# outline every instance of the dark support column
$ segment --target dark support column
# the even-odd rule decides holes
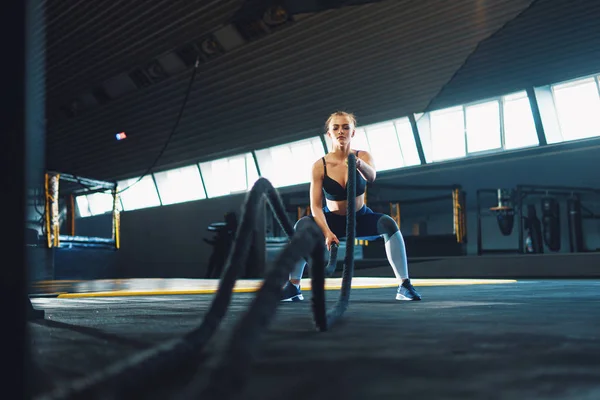
[[[476,193],[477,213],[477,239],[476,237],[477,243],[477,255],[481,255],[483,254],[482,247],[482,221],[481,206],[482,208],[480,192],[479,189]]]
[[[325,135],[320,134],[319,137],[323,147],[325,155],[326,154],[329,152],[326,140],[324,136]]]
[[[258,161],[255,150],[254,152],[253,150],[251,153],[257,170],[258,176],[262,176],[261,173],[260,167]]]
[[[0,304],[2,308],[2,357],[4,364],[8,366],[2,373],[3,392],[12,398],[26,399],[31,397],[31,385],[29,381],[30,365],[29,340],[27,325],[27,319],[31,313],[35,313],[28,296],[27,283],[28,277],[25,248],[25,239],[26,197],[28,178],[34,176],[37,171],[31,161],[30,147],[36,146],[44,132],[42,127],[37,126],[29,113],[38,99],[31,98],[32,87],[26,88],[26,82],[32,66],[27,64],[27,49],[31,49],[30,34],[33,28],[26,23],[28,10],[34,8],[30,1],[7,0],[3,2],[2,12],[0,12],[0,38],[2,44],[4,64],[3,72],[0,76],[3,100],[0,115],[0,167],[3,174],[3,187],[1,205],[4,235],[2,241],[4,263],[0,271]]]
[[[421,164],[423,165],[427,164],[423,149],[418,129],[417,122],[415,116],[411,113],[408,117],[410,122],[414,138],[418,153]]]
[[[163,203],[160,191],[155,177],[154,173],[150,173],[153,183],[155,187],[156,192],[159,199],[159,202],[162,207]]]
[[[36,191],[43,194],[45,178],[46,120],[45,71],[45,18],[42,0],[24,0],[25,8],[24,45],[25,55],[22,59],[24,64],[24,103],[21,116],[24,117],[24,122],[22,135],[24,142],[21,152],[20,165],[24,172],[24,196]],[[46,257],[33,257],[31,252],[26,252],[24,268],[27,294],[31,271],[45,271],[47,266],[45,262]],[[30,309],[29,319],[43,318],[43,311]],[[28,214],[32,211],[28,209],[26,201],[22,224],[24,224]]]
[[[206,198],[209,198],[204,179],[200,165],[201,164],[197,164],[197,166],[201,180],[203,189],[205,194]]]
[[[542,121],[538,103],[536,97],[535,92],[533,86],[526,89],[533,117],[540,146],[547,145],[547,142]]]

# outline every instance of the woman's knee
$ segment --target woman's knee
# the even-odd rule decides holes
[[[399,231],[398,225],[396,224],[395,220],[388,215],[384,215],[379,218],[377,225],[377,229],[379,234],[384,236],[384,238],[386,241],[394,234]]]
[[[315,223],[314,220],[315,219],[311,216],[305,216],[303,217],[295,223],[294,228],[295,231],[299,229],[300,227]]]

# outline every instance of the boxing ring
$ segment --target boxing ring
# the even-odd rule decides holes
[[[42,231],[45,238],[45,244],[47,248],[83,248],[112,249],[116,250],[120,248],[120,209],[117,183],[104,181],[53,171],[47,171],[44,176],[44,221]],[[109,193],[112,198],[112,224],[111,235],[107,237],[76,235],[76,208],[75,199],[79,196],[96,194],[97,193]],[[61,226],[64,221],[66,225],[66,234],[61,234]],[[66,222],[62,217],[61,207],[66,212]]]
[[[328,331],[344,314],[348,307],[354,267],[353,250],[355,238],[356,174],[349,173],[347,188],[348,202],[346,239],[347,243],[339,298],[331,309],[327,310],[325,300],[325,278],[335,271],[337,252],[335,246],[330,253],[329,264],[325,265],[325,247],[320,230],[316,224],[307,224],[296,231],[288,218],[279,194],[267,179],[261,178],[256,182],[246,197],[234,243],[226,262],[224,272],[213,300],[200,325],[179,338],[170,340],[89,376],[70,382],[68,386],[59,388],[43,398],[47,399],[94,398],[129,398],[142,395],[147,382],[159,378],[165,373],[182,365],[197,367],[208,343],[225,317],[232,298],[232,293],[240,272],[248,262],[254,261],[250,253],[253,237],[265,233],[257,233],[254,227],[259,219],[264,218],[264,199],[270,207],[290,240],[277,257],[268,267],[262,284],[248,308],[235,325],[233,332],[224,351],[219,355],[216,366],[207,378],[200,370],[183,391],[181,398],[232,399],[244,388],[245,379],[256,353],[260,335],[272,321],[280,301],[281,288],[287,279],[294,265],[302,259],[308,260],[311,273],[312,312],[315,328],[321,332]],[[356,157],[351,153],[348,157],[348,171],[356,170]],[[48,180],[55,185],[58,178]],[[51,238],[57,240],[56,230]]]

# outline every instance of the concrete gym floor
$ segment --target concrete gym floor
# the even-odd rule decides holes
[[[424,298],[419,302],[399,302],[394,299],[395,288],[355,289],[351,292],[350,306],[342,320],[328,332],[315,332],[310,304],[310,291],[306,290],[303,303],[281,303],[274,319],[263,336],[244,391],[240,399],[458,399],[600,399],[600,280],[561,280],[507,281],[503,283],[471,284],[448,281],[428,286],[428,280],[413,281]],[[30,322],[32,353],[38,372],[33,389],[39,396],[64,383],[102,369],[139,351],[185,333],[198,325],[213,298],[213,294],[132,295],[95,297],[88,294],[77,297],[33,297],[33,306],[46,311],[46,320]],[[218,354],[236,320],[247,307],[254,293],[234,293],[227,316],[209,347],[210,356]],[[163,390],[156,398],[173,398],[174,391],[165,379]],[[329,289],[326,294],[330,307],[337,298],[338,291]],[[213,364],[209,359],[200,366],[206,371]]]

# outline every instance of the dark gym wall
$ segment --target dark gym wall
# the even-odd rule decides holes
[[[79,270],[92,269],[102,277],[203,277],[212,248],[201,239],[213,237],[206,229],[211,222],[223,221],[223,215],[230,210],[239,213],[245,195],[235,195],[217,198],[126,212],[122,213],[122,249],[116,252],[91,253],[86,251],[74,252],[67,250],[55,261],[57,271],[68,271],[72,274]],[[467,193],[468,254],[476,254],[476,232],[475,191],[480,188],[511,188],[518,184],[537,184],[600,187],[600,175],[585,174],[600,156],[600,139],[593,139],[582,143],[551,145],[544,151],[533,149],[514,152],[509,159],[503,155],[485,157],[470,165],[461,160],[440,165],[379,174],[381,182],[413,185],[426,183],[439,185],[460,184]],[[439,205],[432,209],[429,205],[402,207],[402,230],[405,235],[411,235],[413,223],[426,219],[429,233],[452,233],[451,199],[449,194],[447,204],[447,211],[440,211]],[[517,245],[516,236],[505,237],[501,235],[494,220],[489,218],[484,225],[484,247],[489,248],[503,248]],[[77,233],[84,235],[110,234],[110,217],[105,216],[77,219]],[[587,245],[592,248],[598,247],[600,236],[600,220],[585,222]],[[565,204],[561,204],[562,243],[561,251],[568,250],[567,224]],[[423,192],[394,193],[395,198],[407,198],[423,196]],[[308,185],[300,185],[297,190],[308,191]],[[542,214],[538,208],[538,218]]]
[[[600,7],[593,1],[524,0],[449,2],[430,0],[423,2],[384,2],[317,14],[202,66],[179,129],[159,165],[159,169],[235,154],[261,145],[268,146],[318,134],[325,116],[333,109],[346,108],[359,114],[359,123],[366,124],[421,111],[448,80],[449,84],[430,105],[435,108],[465,103],[526,88],[598,72],[597,55],[600,32],[592,23],[600,18]],[[145,171],[167,139],[184,96],[190,72],[189,68],[153,86],[131,92],[71,119],[51,119],[48,141],[49,167],[98,179],[129,177]],[[240,209],[241,195],[123,213],[123,249],[109,256],[118,272],[134,276],[196,276],[196,263],[206,263],[211,249],[201,239],[209,235],[205,228],[232,208]],[[575,177],[588,186],[600,187],[591,167],[598,160],[598,140],[590,140],[587,149],[565,152],[572,145],[546,146],[555,153],[539,156],[536,149],[472,160],[463,160],[402,170],[389,175],[391,181],[410,184],[462,184],[467,192],[467,203],[473,202],[476,189],[483,187],[509,187],[522,183],[573,185]],[[63,99],[89,89],[79,75],[75,85],[64,70],[61,85],[51,71],[59,71],[51,62],[49,104],[60,104]],[[89,85],[101,83],[119,72],[114,68],[99,67]],[[126,130],[131,135],[124,143],[113,140],[115,131]],[[78,220],[81,228],[105,217]],[[437,12],[425,13],[423,7],[429,7]],[[433,26],[424,25],[426,18],[433,21]]]
[[[226,212],[233,211],[239,214],[245,195],[234,195],[224,197],[124,212],[121,217],[121,249],[117,251],[108,251],[94,252],[94,273],[107,277],[204,277],[212,247],[204,242],[202,238],[211,238],[214,234],[206,230],[209,224],[222,221]],[[110,236],[110,216],[102,216],[77,219],[77,232],[82,235],[104,233]],[[88,251],[80,251],[74,256],[67,254],[55,259],[55,270],[60,271],[68,271],[72,274],[78,268],[85,268]]]
[[[467,216],[468,242],[467,247],[469,254],[476,254],[476,221],[476,190],[483,189],[513,188],[517,185],[535,185],[589,187],[600,189],[600,176],[590,172],[600,156],[600,139],[591,139],[578,143],[567,143],[520,151],[510,154],[485,157],[470,164],[463,160],[415,169],[414,173],[408,172],[389,180],[401,184],[430,184],[437,185],[460,184],[467,194],[466,201],[469,212]],[[402,208],[403,224],[403,232],[410,233],[414,224],[424,219],[427,223],[429,233],[452,233],[451,200],[449,194],[446,203],[436,203],[432,206],[411,206]],[[494,218],[486,217],[483,225],[484,247],[495,249],[508,248],[517,246],[516,229],[513,236],[506,237],[501,234]],[[585,220],[584,224],[586,243],[591,250],[600,247],[600,220]],[[566,204],[564,198],[556,197],[560,202],[562,240],[561,251],[568,251],[569,247],[567,226]],[[528,197],[523,203],[533,202],[536,206],[538,218],[541,218],[540,197]],[[584,205],[592,206],[595,198],[586,195]],[[487,207],[495,205],[494,194],[487,198],[490,202]],[[600,200],[600,196],[596,196],[596,205]],[[419,197],[424,197],[425,192],[421,192]],[[390,197],[403,198],[396,194]],[[600,211],[596,206],[595,213]]]

